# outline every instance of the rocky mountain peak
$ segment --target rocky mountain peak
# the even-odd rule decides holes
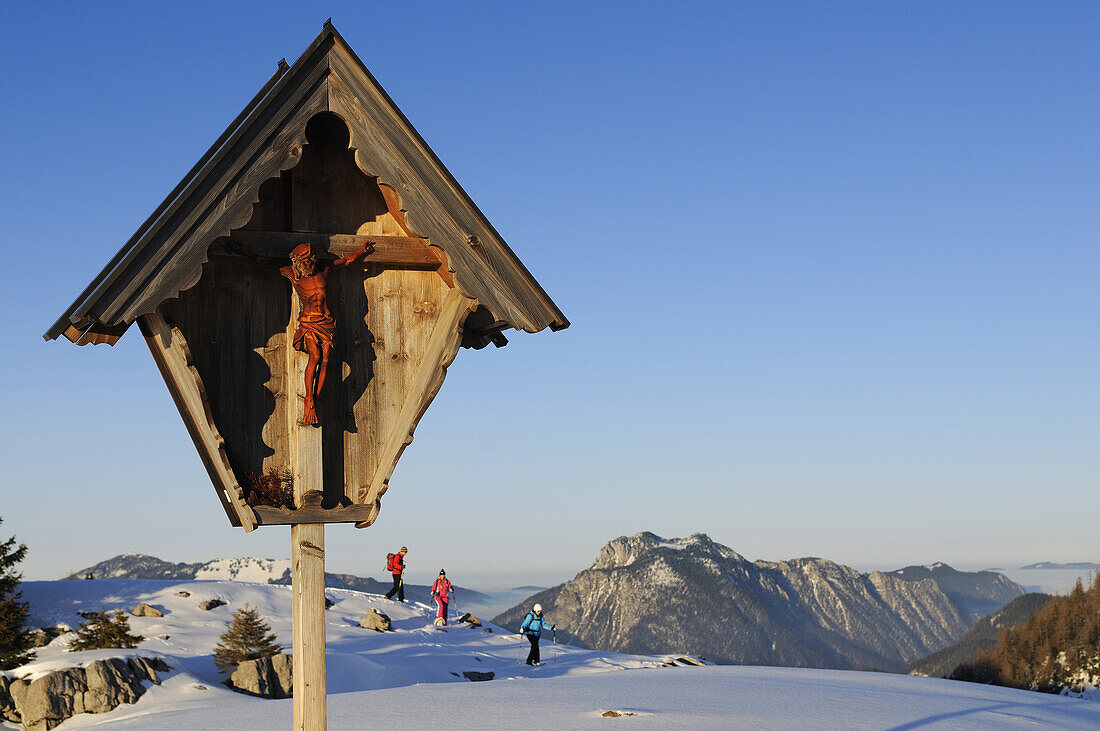
[[[693,556],[720,559],[744,559],[728,548],[714,542],[705,533],[694,533],[686,538],[675,538],[667,539],[647,531],[628,536],[622,536],[607,543],[601,550],[599,555],[589,570],[606,570],[623,568],[633,564],[643,557],[657,556],[663,553],[678,552],[690,550]]]
[[[627,566],[635,562],[641,555],[655,547],[662,541],[660,537],[650,532],[640,532],[632,536],[622,536],[610,541],[602,548],[598,557],[591,567],[593,569],[610,569]]]

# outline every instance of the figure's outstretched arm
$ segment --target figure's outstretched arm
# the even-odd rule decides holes
[[[374,252],[374,242],[368,241],[363,244],[358,250],[336,260],[332,264],[333,267],[345,266],[353,263]]]

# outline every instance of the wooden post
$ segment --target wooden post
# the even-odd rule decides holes
[[[324,580],[324,524],[296,524],[291,526],[292,550],[293,692],[293,730],[298,731],[325,731],[327,723],[326,690],[326,654]]]
[[[307,523],[291,525],[292,609],[293,730],[298,731],[323,731],[327,728],[325,607],[324,592],[324,523]],[[287,331],[288,391],[292,396],[287,406],[289,443],[296,507],[301,508],[310,503],[318,504],[323,490],[322,428],[301,425],[305,393],[304,372],[308,357],[290,347],[300,308],[297,297],[292,297],[291,316]]]

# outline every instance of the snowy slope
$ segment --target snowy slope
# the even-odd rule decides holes
[[[196,572],[195,579],[200,581],[223,580],[263,583],[272,583],[282,578],[291,568],[290,559],[272,559],[249,557],[251,558],[223,558],[214,560],[202,565]]]
[[[378,596],[333,588],[326,593],[337,603],[327,612],[329,729],[384,725],[397,728],[419,728],[425,725],[497,727],[570,727],[621,722],[645,726],[702,727],[913,727],[907,725],[1077,728],[1100,727],[1100,703],[948,681],[897,675],[752,667],[661,668],[661,659],[546,645],[543,667],[530,668],[520,663],[526,644],[496,627],[490,632],[453,625],[443,632],[429,627],[429,608],[420,604],[397,605]],[[262,700],[239,695],[222,686],[210,654],[234,609],[248,603],[259,609],[285,644],[290,640],[290,587],[225,581],[99,580],[23,583],[23,593],[32,606],[31,626],[80,623],[79,611],[132,608],[140,600],[165,610],[164,618],[130,617],[132,629],[147,638],[138,650],[65,653],[63,636],[39,651],[39,660],[11,674],[23,676],[111,656],[138,653],[162,658],[173,668],[161,686],[154,687],[134,705],[124,705],[108,714],[75,716],[61,730],[106,725],[112,728],[157,729],[200,728],[206,729],[283,728],[289,725],[292,702]],[[361,629],[356,622],[372,606],[391,616],[398,631],[383,634]],[[495,672],[494,681],[473,684],[461,678],[463,671]],[[598,713],[609,708],[643,714],[627,719],[604,719]],[[207,612],[198,608],[199,601],[211,598],[226,600],[228,605]]]

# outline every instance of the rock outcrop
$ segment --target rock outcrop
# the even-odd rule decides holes
[[[202,601],[199,605],[200,609],[209,611],[218,607],[226,605],[226,602],[219,599],[211,599]]]
[[[491,671],[486,672],[480,671],[463,671],[462,674],[466,679],[475,682],[480,682],[492,680],[495,676],[495,672]]]
[[[35,648],[47,646],[54,639],[63,634],[73,630],[67,625],[60,624],[50,627],[45,627],[30,631],[28,634],[30,639],[31,647]]]
[[[131,613],[133,616],[148,617],[163,617],[163,611],[144,602],[135,606]]]
[[[376,609],[370,609],[359,622],[360,627],[381,632],[392,631],[392,623],[389,617]]]
[[[238,692],[258,697],[273,699],[290,698],[293,694],[292,663],[291,656],[280,653],[273,656],[242,662],[226,682],[229,687]]]
[[[17,710],[10,692],[10,687],[12,680],[6,676],[0,674],[0,718],[12,722],[18,723],[21,719]]]
[[[473,628],[477,628],[482,626],[482,622],[473,615],[469,613],[465,613],[457,618],[456,622],[466,624]]]
[[[0,684],[0,715],[9,721],[20,722],[30,731],[51,730],[68,718],[81,713],[106,713],[124,703],[133,704],[145,693],[144,681],[160,684],[159,672],[169,671],[169,666],[157,658],[133,657],[128,659],[116,658],[95,661],[84,667],[75,667],[54,671],[30,681],[4,679]]]
[[[547,619],[557,626],[559,639],[598,649],[644,654],[688,653],[721,663],[856,669],[899,670],[908,663],[958,639],[972,623],[968,614],[940,588],[934,576],[901,576],[879,572],[868,574],[816,557],[777,562],[751,561],[700,533],[685,539],[666,540],[649,532],[609,541],[592,565],[569,582],[537,594],[493,620],[512,629],[517,628],[533,602],[542,603]],[[957,573],[952,589],[962,591],[966,574]],[[1022,587],[1012,584],[1008,590],[1024,593]]]

